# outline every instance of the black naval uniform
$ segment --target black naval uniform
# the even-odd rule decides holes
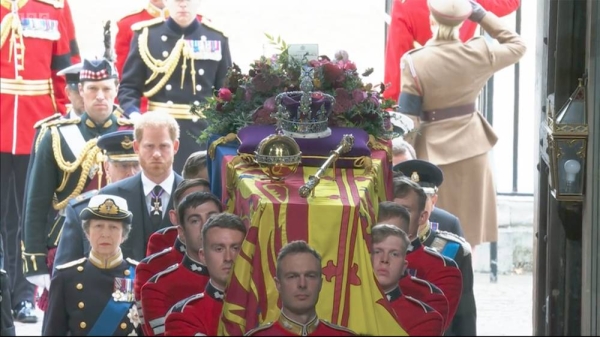
[[[93,173],[102,168],[100,162],[90,156],[90,160],[81,164],[71,173],[63,171],[56,162],[60,160],[72,163],[77,159],[70,146],[78,149],[78,145],[69,145],[77,143],[77,137],[70,136],[66,139],[61,130],[68,127],[73,131],[73,125],[79,130],[82,140],[87,143],[91,140],[103,134],[115,131],[121,127],[131,127],[132,122],[118,118],[114,113],[101,125],[97,125],[84,113],[81,117],[70,119],[60,119],[46,124],[47,129],[41,136],[29,177],[25,210],[24,235],[24,271],[27,276],[40,275],[49,273],[46,263],[48,249],[57,247],[65,215],[59,213],[53,222],[47,223],[48,211],[53,205],[53,199],[55,195],[61,209],[65,208],[71,198],[98,186],[90,186],[95,179]],[[83,166],[90,166],[86,173],[87,177],[82,178]],[[84,182],[83,188],[76,190],[80,177]],[[61,153],[55,153],[54,148],[59,145]],[[80,143],[79,148],[83,147]]]
[[[473,273],[471,249],[469,244],[462,238],[452,233],[432,229],[429,222],[422,232],[419,233],[419,240],[426,246],[434,249],[444,256],[453,259],[458,266],[461,272],[463,281],[462,294],[456,313],[444,336],[476,336],[476,323],[477,313],[475,300],[473,290]]]
[[[158,19],[141,22],[132,26],[135,33],[124,69],[123,76],[118,93],[118,99],[126,116],[140,111],[140,101],[142,96],[149,97],[149,110],[160,110],[168,112],[178,121],[181,129],[180,146],[175,158],[173,167],[176,172],[181,172],[186,160],[192,153],[202,149],[196,140],[200,133],[206,126],[205,122],[196,118],[188,111],[191,105],[213,95],[215,91],[221,88],[228,70],[232,63],[227,37],[221,32],[212,27],[208,19],[201,22],[196,19],[187,28],[182,28],[171,18],[165,21]],[[155,78],[147,84],[145,82],[153,76],[153,68],[157,62],[165,61],[172,62],[172,71],[154,73]],[[182,51],[176,48],[183,44]]]
[[[15,336],[15,330],[12,309],[11,296],[9,286],[8,278],[6,272],[0,268],[0,293],[1,313],[0,322],[1,326],[0,329],[0,336]]]
[[[43,332],[44,336],[85,336],[89,335],[104,336],[126,336],[134,333],[141,336],[141,328],[133,295],[133,279],[137,262],[130,259],[123,259],[121,253],[106,266],[100,266],[101,262],[90,254],[90,258],[84,258],[56,267],[56,272],[53,277],[50,295],[49,307],[46,313],[49,317]],[[119,281],[122,287],[116,286]],[[123,291],[117,292],[118,288]]]

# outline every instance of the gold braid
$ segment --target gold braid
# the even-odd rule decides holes
[[[82,171],[76,186],[72,193],[65,199],[59,202],[57,200],[53,200],[53,206],[56,211],[64,208],[72,198],[78,196],[84,188],[90,171],[96,159],[97,155],[101,150],[96,146],[98,139],[96,138],[90,140],[86,143],[79,156],[72,163],[64,160],[62,153],[61,138],[57,127],[55,126],[50,127],[52,138],[52,150],[54,154],[54,157],[60,170],[63,171],[63,179],[60,186],[56,190],[57,193],[63,191],[66,186],[68,175],[74,172],[81,166]]]
[[[51,127],[52,137],[52,149],[54,153],[55,157],[60,170],[65,172],[72,173],[77,170],[88,153],[97,143],[98,139],[96,138],[89,140],[81,151],[81,155],[72,163],[65,161],[62,155],[62,152],[59,132],[57,127]]]
[[[178,40],[170,55],[164,61],[153,58],[148,48],[148,28],[145,27],[139,37],[138,41],[140,56],[147,67],[152,71],[152,75],[146,80],[145,84],[147,84],[156,78],[161,74],[164,74],[160,81],[153,87],[149,90],[144,92],[144,97],[153,97],[158,91],[162,89],[167,82],[171,77],[176,68],[182,54],[182,51],[185,45],[185,40],[182,38]]]
[[[66,207],[70,200],[75,197],[81,194],[81,193],[85,187],[89,173],[89,172],[97,158],[97,154],[102,150],[97,146],[86,152],[84,156],[85,158],[81,165],[82,171],[76,186],[72,193],[68,197],[61,201],[55,200],[53,202],[53,208],[56,210],[60,210]]]

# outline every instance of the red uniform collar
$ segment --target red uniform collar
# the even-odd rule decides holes
[[[319,322],[319,318],[315,315],[308,323],[304,324],[299,323],[293,320],[288,317],[281,311],[278,321],[282,328],[296,335],[301,336],[305,336],[310,335],[317,329]]]

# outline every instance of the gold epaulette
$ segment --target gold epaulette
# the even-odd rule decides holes
[[[203,25],[211,29],[220,33],[225,37],[227,37],[227,34],[218,26],[220,25],[215,25],[215,23],[211,20],[205,17],[203,17],[202,20],[202,25]]]
[[[130,258],[126,258],[125,260],[130,264],[134,266],[136,266],[140,263],[139,262],[135,260]]]
[[[124,111],[119,105],[115,104],[113,106],[113,115],[114,115],[118,118],[122,118],[124,115]]]
[[[132,31],[138,31],[144,28],[149,27],[156,24],[164,22],[164,19],[160,17],[156,17],[156,18],[138,22],[132,25],[131,27]]]
[[[121,126],[134,126],[134,122],[132,120],[125,118],[118,118],[117,120],[117,124]]]
[[[43,3],[54,6],[56,8],[63,8],[64,6],[64,0],[35,0]]]
[[[49,122],[44,125],[49,128],[51,127],[64,125],[77,124],[81,121],[81,117],[73,117],[75,118],[71,118],[67,119],[68,118],[57,119]]]
[[[268,323],[261,325],[255,328],[250,330],[243,335],[245,336],[251,336],[255,333],[266,329],[271,327],[273,324],[273,322],[268,322]]]
[[[66,263],[55,267],[57,270],[61,270],[65,269],[81,264],[87,260],[87,257],[84,257],[77,260],[69,262]]]
[[[44,125],[42,124],[44,124],[62,117],[62,114],[58,113],[55,113],[55,114],[42,119],[38,121],[34,124],[34,128],[37,129],[38,129]]]

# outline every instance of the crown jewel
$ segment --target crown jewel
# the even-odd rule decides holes
[[[335,100],[333,96],[319,92],[312,92],[313,84],[314,68],[305,65],[302,70],[300,87],[301,91],[294,91],[282,93],[276,96],[277,111],[275,117],[278,121],[278,125],[282,132],[286,135],[297,138],[323,138],[331,135],[331,131],[328,127],[329,118]]]

